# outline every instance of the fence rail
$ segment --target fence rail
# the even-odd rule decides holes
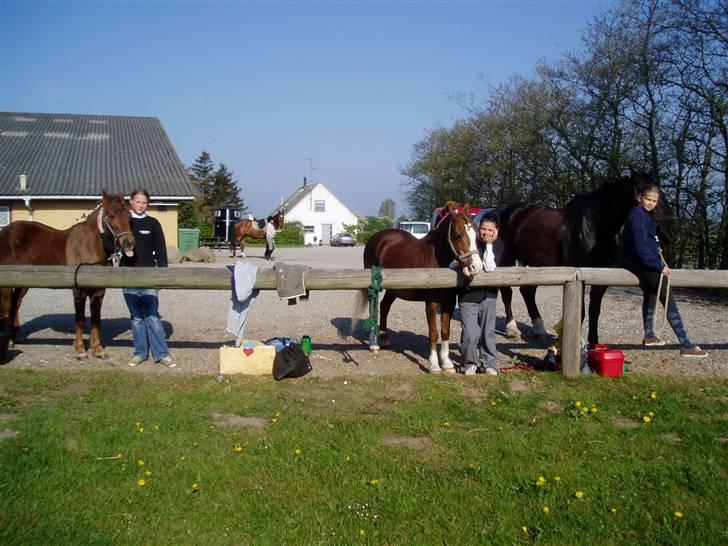
[[[2,265],[0,269],[0,287],[43,288],[120,288],[129,287],[150,288],[231,290],[231,268],[224,267],[116,268],[97,266],[44,266]],[[558,267],[544,268],[513,267],[501,268],[494,272],[475,276],[472,286],[488,286],[563,285],[563,313],[562,370],[566,376],[577,376],[580,363],[581,313],[583,285],[622,286],[638,286],[637,277],[623,269]],[[385,289],[452,288],[459,286],[463,282],[454,271],[442,268],[425,268],[421,269],[383,269],[382,274],[382,285]],[[312,290],[353,290],[367,288],[370,283],[370,271],[363,269],[310,269],[306,274],[306,288]],[[728,288],[728,270],[674,270],[670,281],[672,287]],[[272,269],[260,269],[257,274],[255,288],[272,291],[277,288],[276,274]]]

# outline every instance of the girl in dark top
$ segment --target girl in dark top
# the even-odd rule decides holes
[[[642,343],[645,347],[666,345],[664,341],[657,337],[654,331],[654,314],[656,306],[658,288],[661,274],[669,278],[671,271],[662,258],[657,235],[657,228],[651,213],[657,205],[660,197],[658,185],[646,184],[639,188],[637,198],[638,204],[630,211],[623,229],[624,245],[620,264],[637,276],[644,296],[642,310],[645,336]],[[685,357],[703,358],[708,354],[691,342],[685,329],[674,297],[670,297],[666,305],[667,282],[663,282],[659,298],[667,310],[667,318],[681,345],[680,354]]]
[[[170,356],[163,328],[158,311],[158,290],[151,288],[123,288],[123,294],[131,315],[131,326],[134,348],[134,352],[128,366],[134,367],[147,360],[150,350],[154,361],[170,368],[176,367]],[[145,214],[151,198],[146,189],[138,188],[131,193],[130,200],[132,211],[131,227],[136,241],[133,257],[122,257],[120,266],[125,267],[168,267],[165,237],[159,221]]]

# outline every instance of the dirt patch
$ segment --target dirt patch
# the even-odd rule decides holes
[[[212,416],[214,424],[218,426],[245,427],[251,427],[259,430],[263,429],[268,422],[266,419],[255,417],[247,417],[231,414],[227,414],[213,413]]]
[[[391,436],[387,436],[381,440],[384,445],[395,446],[401,446],[417,450],[427,449],[433,446],[432,440],[428,437]]]
[[[622,429],[633,429],[639,427],[640,423],[636,421],[619,416],[611,417],[611,420],[615,427]]]
[[[545,412],[553,414],[562,412],[563,408],[562,404],[554,401],[546,401],[540,406]]]
[[[384,398],[387,400],[395,400],[399,401],[409,399],[415,391],[415,386],[410,383],[397,383],[387,387],[384,392]]]
[[[525,380],[514,378],[509,383],[511,393],[517,394],[521,394],[531,392],[532,386],[528,384]]]
[[[0,413],[0,421],[6,421],[14,419],[17,416],[14,414],[4,413]]]
[[[678,443],[682,442],[682,438],[680,438],[680,436],[675,433],[668,433],[661,435],[661,439],[674,443]]]
[[[718,443],[723,444],[723,445],[728,444],[728,437],[720,437],[722,438],[718,438]]]
[[[481,402],[488,399],[488,392],[484,390],[471,386],[464,386],[461,391],[463,395],[477,402]]]
[[[2,431],[0,431],[0,440],[15,437],[16,435],[16,431],[10,429],[6,429]]]

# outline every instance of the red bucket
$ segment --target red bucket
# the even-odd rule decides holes
[[[624,351],[609,349],[608,345],[602,344],[598,344],[588,351],[588,362],[590,366],[595,372],[604,377],[619,377],[623,375],[624,367]]]

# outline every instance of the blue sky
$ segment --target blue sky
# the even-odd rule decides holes
[[[467,113],[451,98],[459,93],[485,99],[489,87],[506,81],[515,74],[530,76],[538,60],[556,61],[564,52],[579,49],[586,24],[609,3],[599,1],[414,2],[10,2],[0,5],[0,111],[158,116],[184,164],[190,165],[203,149],[233,170],[246,205],[259,216],[267,214],[302,183],[303,177],[322,182],[354,212],[374,216],[385,198],[395,199],[397,214],[406,213],[401,169],[411,161],[413,146],[432,129],[449,126]]]

